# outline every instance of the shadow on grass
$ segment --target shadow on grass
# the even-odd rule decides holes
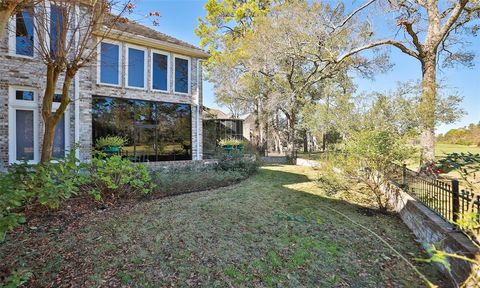
[[[404,255],[421,256],[421,250],[407,229],[397,217],[385,215],[364,216],[356,211],[363,206],[327,197],[315,181],[316,173],[309,167],[271,165],[261,168],[258,174],[236,186],[139,203],[135,206],[119,207],[87,216],[59,230],[54,228],[44,233],[13,234],[0,246],[1,270],[13,270],[24,262],[34,274],[28,286],[95,286],[224,286],[247,287],[255,286],[308,287],[347,287],[379,287],[420,286],[424,284],[413,271],[379,241],[328,208],[337,210],[379,234]],[[430,265],[414,263],[431,279],[443,287],[448,287]]]

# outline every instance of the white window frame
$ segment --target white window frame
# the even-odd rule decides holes
[[[22,110],[33,111],[34,120],[33,135],[34,144],[33,148],[34,155],[33,160],[28,161],[29,164],[33,164],[38,163],[39,159],[39,122],[38,99],[38,95],[36,90],[28,87],[14,86],[9,86],[9,104],[8,108],[9,130],[9,164],[17,163],[21,163],[23,162],[16,159],[16,110]],[[34,97],[33,101],[25,100],[16,100],[16,92],[17,90],[33,92]]]
[[[8,46],[9,56],[10,56],[27,59],[33,59],[35,58],[37,53],[36,51],[38,44],[37,34],[36,32],[37,26],[36,19],[37,18],[33,17],[34,32],[33,47],[33,56],[23,55],[17,54],[16,47],[16,21],[17,15],[15,14],[10,17],[8,25]],[[34,9],[33,7],[34,11],[35,13],[35,7]]]
[[[184,55],[174,54],[173,57],[173,92],[174,94],[187,95],[191,95],[191,81],[192,77],[191,76],[191,57],[185,56]],[[188,60],[188,91],[187,93],[181,92],[177,92],[176,89],[175,85],[176,83],[176,69],[175,60],[176,58]]]
[[[147,83],[148,73],[147,69],[148,65],[148,49],[144,47],[138,46],[136,45],[126,44],[125,57],[125,87],[130,89],[143,90],[147,90]],[[144,76],[143,87],[141,87],[129,86],[129,77],[128,79],[129,71],[129,49],[131,49],[140,50],[144,52]]]
[[[171,54],[167,52],[159,50],[156,50],[152,49],[150,53],[151,64],[150,69],[151,67],[150,83],[151,81],[150,89],[155,92],[159,92],[168,93],[170,92],[170,81],[171,77],[170,73],[171,65],[170,60],[171,62]],[[167,88],[166,90],[156,89],[153,88],[154,83],[153,82],[154,76],[153,67],[154,63],[153,58],[153,54],[156,54],[163,55],[167,56]]]
[[[65,124],[64,130],[65,128],[65,143],[64,152],[65,150],[64,157],[66,157],[67,156],[71,146],[70,143],[70,107],[67,107],[67,108],[63,114],[65,121],[64,126]],[[61,103],[57,102],[53,102],[52,105],[52,113],[56,112],[56,111],[59,107]],[[62,94],[62,92],[57,92],[59,93],[54,93],[57,94]]]
[[[98,62],[97,69],[97,84],[99,85],[115,87],[122,87],[122,69],[123,65],[122,64],[123,46],[121,42],[111,40],[107,39],[102,39],[97,46],[97,64]],[[118,72],[118,84],[105,83],[101,82],[101,50],[101,43],[106,43],[116,45],[119,47]]]

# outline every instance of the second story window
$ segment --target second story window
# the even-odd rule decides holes
[[[145,88],[145,51],[143,50],[128,47],[128,61],[127,63],[128,67],[128,71],[127,86],[135,88]]]
[[[99,82],[103,84],[120,85],[120,46],[116,44],[102,42],[100,45],[100,75]]]
[[[189,69],[190,65],[189,60],[190,59],[186,58],[175,57],[175,72],[174,87],[175,92],[188,94],[190,92],[189,89],[189,84],[190,80]]]
[[[168,91],[168,66],[169,58],[167,54],[152,52],[152,90]]]
[[[30,9],[25,9],[17,13],[15,21],[15,54],[25,56],[34,57],[34,35],[33,12],[33,8],[28,8]]]
[[[60,6],[52,5],[50,12],[50,47],[51,55],[53,56],[57,55],[62,52],[63,47],[62,46],[66,40],[66,28],[65,28],[68,24],[66,21],[64,13],[66,13],[65,8]]]

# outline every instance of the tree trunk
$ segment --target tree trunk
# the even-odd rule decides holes
[[[436,79],[436,54],[434,53],[430,56],[426,57],[422,64],[422,93],[419,110],[421,121],[421,136],[420,140],[422,160],[422,167],[429,166],[435,162],[435,122],[437,90]]]
[[[69,68],[65,73],[65,78],[62,87],[62,96],[60,106],[53,114],[52,109],[56,86],[60,72],[54,65],[47,65],[47,83],[42,103],[42,116],[45,128],[42,146],[41,163],[47,162],[51,160],[52,156],[56,126],[66,110],[70,102],[69,91],[71,84],[76,72],[76,69]]]
[[[15,10],[18,1],[5,1],[5,3],[0,3],[0,41],[5,36],[7,29],[8,22],[10,18]]]
[[[286,117],[288,121],[288,147],[290,152],[290,156],[293,158],[295,157],[296,143],[295,144],[296,134],[295,126],[296,122],[295,111],[294,112],[293,109],[286,115]]]
[[[304,130],[303,145],[303,149],[305,153],[308,153],[309,152],[308,145],[309,144],[308,141],[308,134],[307,130]]]

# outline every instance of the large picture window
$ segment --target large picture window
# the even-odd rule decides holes
[[[120,46],[112,43],[102,42],[100,45],[100,75],[99,82],[103,84],[120,85]]]
[[[34,55],[34,33],[33,12],[33,8],[29,8],[21,11],[16,14],[15,23],[15,54],[24,56],[33,57]]]
[[[123,147],[122,155],[135,162],[186,160],[192,160],[191,146],[191,107],[187,104],[179,104],[108,97],[94,96],[92,113],[93,143],[100,137],[111,136],[121,136],[127,138],[127,144]]]
[[[175,57],[175,77],[174,82],[175,92],[180,93],[188,94],[190,92],[189,89],[190,77],[189,72],[190,64],[189,59],[185,58],[177,57]]]
[[[128,79],[127,81],[128,87],[139,88],[145,88],[145,51],[143,50],[132,48],[128,48]]]

